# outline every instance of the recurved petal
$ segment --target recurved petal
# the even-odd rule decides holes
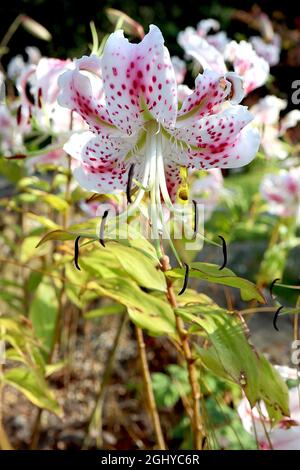
[[[101,98],[101,91],[102,85],[101,78],[95,74],[95,59],[92,55],[90,58],[85,57],[76,62],[76,68],[72,70],[68,70],[59,77],[58,83],[61,90],[58,98],[58,102],[61,106],[66,107],[78,113],[87,123],[92,131],[99,134],[108,135],[114,132],[114,128],[113,123]],[[89,64],[91,67],[87,68]],[[96,79],[97,84],[94,83]]]
[[[75,178],[81,186],[87,190],[102,194],[112,193],[118,190],[125,190],[128,177],[127,173],[128,169],[124,163],[124,155],[126,151],[122,145],[120,139],[112,139],[95,137],[92,132],[81,133],[73,134],[67,143],[65,144],[64,149],[70,156],[77,160],[77,164],[73,165],[73,171]]]
[[[207,114],[211,114],[216,106],[220,105],[227,100],[229,101],[233,98],[236,100],[242,86],[241,80],[235,73],[223,75],[210,70],[205,70],[203,74],[198,75],[195,81],[195,91],[185,99],[178,113],[178,117],[176,127],[181,127],[184,125],[190,124],[197,119]]]
[[[168,50],[164,46],[164,39],[159,29],[151,24],[149,32],[139,44],[130,44],[121,31],[117,31],[110,36],[106,44],[102,60],[104,87],[109,114],[114,124],[120,129],[131,135],[134,127],[143,124],[143,112],[147,109],[156,120],[167,126],[173,126],[176,120],[177,104],[176,81]]]
[[[234,140],[229,140],[214,146],[207,147],[204,151],[199,151],[189,150],[189,160],[191,166],[198,169],[221,168],[237,168],[242,167],[250,163],[254,158],[258,150],[260,142],[260,136],[258,131],[252,127],[248,126],[241,130]]]

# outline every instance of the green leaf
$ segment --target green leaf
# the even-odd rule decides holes
[[[27,262],[34,257],[42,256],[43,255],[47,254],[47,247],[37,247],[40,237],[38,236],[27,236],[22,243],[20,253],[20,259],[21,263],[25,263]]]
[[[256,300],[264,304],[264,299],[260,291],[255,284],[245,279],[239,277],[234,274],[234,272],[227,268],[220,270],[218,265],[211,264],[209,263],[195,262],[190,264],[190,277],[198,278],[205,281],[237,288],[240,290],[242,299],[246,301]],[[175,279],[184,277],[184,270],[181,268],[177,268],[167,272],[168,276]]]
[[[102,317],[107,315],[111,315],[120,314],[124,312],[124,306],[123,306],[119,304],[112,304],[114,305],[109,305],[99,308],[91,310],[85,313],[84,314],[84,318],[88,320],[101,318]]]
[[[69,207],[69,205],[67,201],[61,197],[58,196],[53,194],[44,194],[42,195],[41,195],[43,200],[48,204],[54,209],[60,212],[65,212]]]
[[[116,243],[111,243],[107,247],[114,255],[128,275],[140,285],[140,286],[164,292],[166,291],[166,279],[164,275],[157,265],[156,261],[143,253],[131,247],[129,247]]]
[[[218,364],[217,373],[223,370],[228,379],[240,385],[244,390],[251,403],[255,402],[258,393],[257,374],[257,359],[253,350],[247,341],[243,325],[237,316],[229,315],[216,305],[213,310],[208,306],[206,311],[201,308],[198,315],[193,314],[186,308],[185,314],[181,308],[178,312],[184,319],[199,327],[205,331],[212,345],[212,353],[209,358],[210,360],[210,367],[214,364]],[[204,364],[207,357],[200,348],[198,352]]]
[[[272,418],[276,422],[288,415],[288,391],[284,382],[276,371],[267,360],[264,356],[257,354],[247,340],[245,335],[244,326],[236,315],[229,315],[216,305],[219,311],[205,311],[201,308],[197,316],[192,309],[190,309],[186,305],[184,313],[184,308],[177,309],[177,313],[186,321],[191,323],[195,326],[200,327],[205,331],[210,341],[211,345],[208,349],[197,347],[197,354],[203,364],[216,375],[237,384],[242,387],[252,407],[260,400],[264,400]]]
[[[71,240],[75,238],[75,235],[74,235],[69,232],[65,230],[55,230],[48,233],[41,238],[36,246],[37,248],[45,243],[50,240],[58,240],[60,241]]]
[[[32,370],[22,367],[9,369],[3,376],[4,383],[14,387],[25,395],[32,403],[41,408],[49,410],[59,416],[62,416],[62,412],[52,392],[49,388],[44,378]]]
[[[279,422],[283,416],[289,416],[289,398],[288,387],[280,375],[272,366],[264,356],[260,353],[259,360],[259,368],[257,376],[260,392],[260,398],[265,402],[269,416],[272,419],[273,423]]]
[[[38,215],[31,212],[27,212],[25,216],[37,222],[44,227],[49,230],[55,230],[59,229],[59,225],[54,222],[50,219],[44,216]]]
[[[152,335],[171,334],[175,334],[175,318],[174,313],[168,302],[142,291],[134,282],[124,278],[114,278],[102,280],[96,283],[91,281],[88,285],[88,288],[94,289],[104,296],[106,296],[126,306],[129,315],[132,321],[142,328],[147,329]]]
[[[55,290],[50,282],[44,280],[39,285],[31,304],[29,316],[30,316],[35,334],[41,340],[42,344],[49,354],[53,345],[56,323],[58,312],[58,302]]]

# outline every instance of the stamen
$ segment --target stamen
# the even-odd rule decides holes
[[[273,321],[273,325],[275,330],[278,331],[279,331],[278,327],[277,326],[277,319],[280,312],[284,307],[285,306],[280,306],[277,310],[274,316]]]
[[[26,97],[30,103],[30,104],[35,105],[35,100],[33,94],[31,92],[30,88],[30,84],[28,81],[25,86],[25,93]]]
[[[17,125],[20,125],[21,124],[22,116],[22,105],[20,105],[17,110],[17,115],[16,117]]]
[[[81,270],[79,264],[78,265],[79,255],[79,241],[81,237],[79,236],[75,239],[74,252],[74,262],[75,266],[79,271]]]
[[[131,194],[132,183],[134,174],[134,169],[135,165],[133,163],[130,167],[128,175],[128,179],[127,186],[126,190],[127,200],[128,203],[132,203]]]
[[[100,226],[99,237],[99,241],[102,246],[105,247],[104,236],[105,225],[109,210],[105,210],[103,215],[102,218]]]
[[[227,249],[226,242],[224,238],[222,236],[218,235],[218,237],[222,240],[223,248],[223,254],[224,260],[222,266],[219,267],[219,270],[225,269],[223,268],[226,266],[227,262]]]
[[[42,106],[42,90],[40,86],[38,89],[38,106],[41,110]]]
[[[189,277],[189,271],[190,269],[188,264],[187,263],[183,263],[185,267],[185,273],[184,282],[182,288],[178,294],[178,295],[182,295],[185,291],[188,285]]]

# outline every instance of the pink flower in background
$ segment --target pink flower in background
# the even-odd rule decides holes
[[[15,153],[24,153],[23,138],[21,130],[17,124],[14,116],[8,106],[0,103],[0,155],[3,155],[7,157],[12,155]]]
[[[22,55],[20,54],[12,58],[9,63],[7,67],[7,76],[18,85],[18,81],[25,71],[33,65],[36,65],[39,61],[41,57],[40,50],[35,47],[30,46],[25,48],[25,51],[29,60],[25,61]]]
[[[280,125],[279,131],[280,135],[284,135],[288,129],[290,129],[296,127],[300,121],[300,110],[296,109],[295,109],[286,114],[281,120]]]
[[[226,61],[232,62],[232,67],[235,73],[242,77],[244,86],[244,90],[246,94],[266,83],[269,76],[269,63],[263,58],[258,56],[250,43],[242,40],[239,44],[235,41],[229,41],[226,35],[221,41],[212,40],[213,35],[209,36],[204,34],[206,28],[200,27],[200,32],[190,27],[178,34],[178,43],[184,50],[187,57],[191,58],[199,64],[204,70],[208,68],[219,73],[226,73],[227,69]]]
[[[254,120],[253,123],[258,126],[261,132],[261,145],[267,157],[274,158],[285,159],[289,154],[288,148],[283,140],[281,140],[287,130],[296,126],[300,120],[300,110],[295,110],[291,111],[285,115],[281,120],[280,117],[280,112],[287,107],[287,101],[279,98],[273,95],[268,95],[263,98],[255,105],[250,109],[254,116]]]
[[[204,19],[199,22],[197,26],[197,34],[201,37],[205,38],[209,44],[215,47],[219,52],[223,53],[229,41],[229,40],[225,31],[219,31],[220,27],[220,23],[214,19]],[[210,30],[214,30],[214,34],[208,34]]]
[[[226,46],[225,58],[232,63],[233,69],[235,72],[243,78],[244,88],[246,94],[250,93],[253,90],[265,84],[269,76],[269,65],[263,58],[258,56],[254,50],[251,44],[245,41],[238,42],[232,41]]]
[[[261,194],[263,198],[268,204],[269,212],[281,217],[295,217],[299,223],[300,217],[300,168],[292,168],[289,170],[282,170],[277,174],[268,174],[263,178],[260,189]]]
[[[30,121],[31,117],[34,116],[39,126],[44,130],[51,127],[51,131],[58,132],[69,131],[71,123],[71,112],[62,109],[58,104],[56,100],[59,92],[58,83],[58,77],[72,65],[71,61],[47,58],[41,58],[37,65],[33,65],[26,67],[23,73],[20,77],[17,85],[20,95],[20,101],[19,122],[23,124]]]
[[[150,31],[139,44],[130,44],[121,31],[117,31],[108,38],[101,60],[86,57],[76,62],[74,70],[70,70],[61,76],[59,82],[62,90],[58,100],[60,104],[78,113],[89,124],[90,132],[74,134],[65,146],[66,151],[80,162],[80,167],[74,171],[75,177],[84,188],[101,194],[112,193],[118,190],[126,191],[129,171],[133,163],[136,192],[134,201],[130,207],[132,211],[138,207],[145,193],[150,192],[152,205],[159,208],[162,198],[169,208],[173,208],[172,200],[179,194],[181,183],[180,167],[196,169],[219,167],[230,168],[246,165],[254,158],[259,145],[259,134],[246,124],[253,119],[246,107],[228,105],[225,110],[222,105],[240,94],[241,80],[232,73],[224,76],[212,71],[206,71],[196,79],[194,92],[185,100],[178,112],[177,88],[174,70],[160,30],[155,26],[150,26]],[[80,69],[83,60],[86,68],[98,66],[102,73],[104,97],[101,101],[94,94],[90,79]],[[154,214],[153,221],[159,214]]]
[[[101,200],[93,200],[81,201],[79,204],[80,208],[84,213],[90,217],[103,217],[105,210],[108,210],[114,214],[117,215],[125,210],[126,206],[126,198],[124,197],[124,193],[121,192],[113,195],[103,196],[102,195]]]
[[[253,437],[257,436],[259,446],[263,450],[300,450],[300,412],[299,391],[297,386],[289,390],[289,401],[290,417],[283,419],[277,426],[272,426],[265,405],[261,403],[261,416],[256,406],[252,410],[249,402],[245,396],[238,406],[238,412],[243,425],[246,431],[254,436]],[[297,379],[297,370],[279,366],[275,366],[284,379]],[[269,438],[267,438],[265,428],[268,434]]]
[[[176,82],[178,85],[183,83],[185,78],[186,72],[187,71],[185,62],[178,57],[177,56],[173,56],[171,59],[172,65],[174,69],[175,74]]]
[[[280,59],[281,45],[281,40],[280,35],[274,34],[272,40],[268,42],[264,40],[259,36],[254,36],[250,38],[250,42],[258,56],[262,57],[267,61],[270,66],[274,66],[278,64]]]
[[[215,168],[215,169],[208,170],[204,175],[200,172],[195,172],[192,176],[192,181],[190,189],[191,199],[204,206],[204,216],[205,220],[209,219],[219,202],[221,198],[223,189],[223,178],[222,173],[220,169]]]
[[[188,27],[183,31],[178,34],[178,42],[180,46],[184,49],[186,57],[191,58],[202,67],[203,70],[210,69],[222,74],[226,73],[227,69],[224,59],[223,54],[206,40],[206,39],[202,37],[192,28]]]

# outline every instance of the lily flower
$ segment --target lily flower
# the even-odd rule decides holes
[[[39,61],[41,57],[40,50],[35,47],[30,46],[25,48],[25,50],[28,60],[24,61],[23,55],[19,54],[12,58],[8,64],[7,69],[7,76],[12,80],[17,83],[19,79],[26,69],[30,69],[31,65],[36,65]]]
[[[231,41],[227,46],[225,52],[225,59],[231,62],[234,70],[238,74],[243,77],[244,83],[244,89],[246,94],[250,93],[253,90],[265,84],[269,76],[270,68],[268,63],[264,58],[257,55],[251,44],[246,41],[241,41],[238,43],[235,41]]]
[[[213,212],[221,199],[222,193],[224,189],[223,183],[223,178],[221,170],[216,168],[205,171],[205,173],[196,171],[192,176],[193,177],[190,190],[192,200],[196,201],[197,204],[202,204],[204,208],[204,219],[207,220],[210,218]]]
[[[278,64],[280,59],[281,45],[281,37],[277,34],[273,34],[272,40],[268,42],[264,40],[259,36],[254,36],[250,37],[250,42],[258,56],[262,57],[268,62],[270,66],[274,66]]]
[[[261,145],[266,156],[270,158],[275,158],[284,159],[289,156],[288,146],[282,139],[282,137],[287,137],[286,132],[296,126],[300,120],[300,110],[293,110],[288,113],[280,120],[280,114],[287,106],[287,101],[279,98],[273,95],[267,95],[250,108],[250,110],[255,117],[253,122],[261,131]]]
[[[223,168],[240,167],[247,164],[255,157],[259,144],[259,133],[247,125],[253,118],[245,106],[229,105],[227,101],[238,102],[241,98],[241,79],[234,74],[223,75],[208,70],[196,78],[194,92],[183,101],[179,111],[175,75],[168,50],[164,46],[164,39],[159,29],[152,25],[149,32],[138,45],[129,43],[120,29],[108,37],[101,60],[95,56],[84,57],[76,62],[75,69],[66,72],[58,79],[61,90],[58,100],[60,104],[78,113],[89,124],[90,132],[74,134],[64,148],[74,158],[80,162],[80,166],[74,170],[74,175],[81,186],[90,191],[102,194],[113,193],[119,190],[128,192],[128,182],[132,183],[132,200],[127,212],[132,213],[137,209],[145,194],[149,192],[152,211],[151,218],[156,236],[158,232],[155,228],[162,212],[161,205],[162,200],[170,210],[174,210],[174,201],[186,202],[188,198],[188,169]],[[103,85],[104,97],[100,100],[95,97],[88,73],[98,77]],[[227,108],[222,107],[226,101]]]
[[[300,168],[292,168],[288,170],[282,170],[277,174],[267,174],[263,179],[260,188],[261,194],[264,200],[268,202],[269,212],[281,217],[295,217],[298,223],[300,220]]]
[[[289,390],[289,401],[290,417],[286,417],[274,426],[270,419],[264,403],[261,404],[260,410],[255,406],[252,410],[248,400],[245,396],[239,404],[238,409],[239,416],[246,431],[254,436],[256,435],[259,446],[261,450],[300,450],[300,411],[299,392],[298,387],[294,387]],[[275,366],[284,380],[290,379],[297,380],[299,376],[298,370],[283,366]]]
[[[249,93],[253,90],[263,85],[267,80],[269,76],[269,64],[264,58],[257,55],[251,44],[245,41],[238,42],[226,40],[222,41],[222,46],[212,40],[212,36],[206,36],[200,33],[193,28],[189,27],[178,34],[178,43],[184,49],[186,56],[191,58],[204,69],[208,68],[219,73],[226,73],[227,69],[226,62],[230,62],[235,73],[242,77],[245,94]]]

